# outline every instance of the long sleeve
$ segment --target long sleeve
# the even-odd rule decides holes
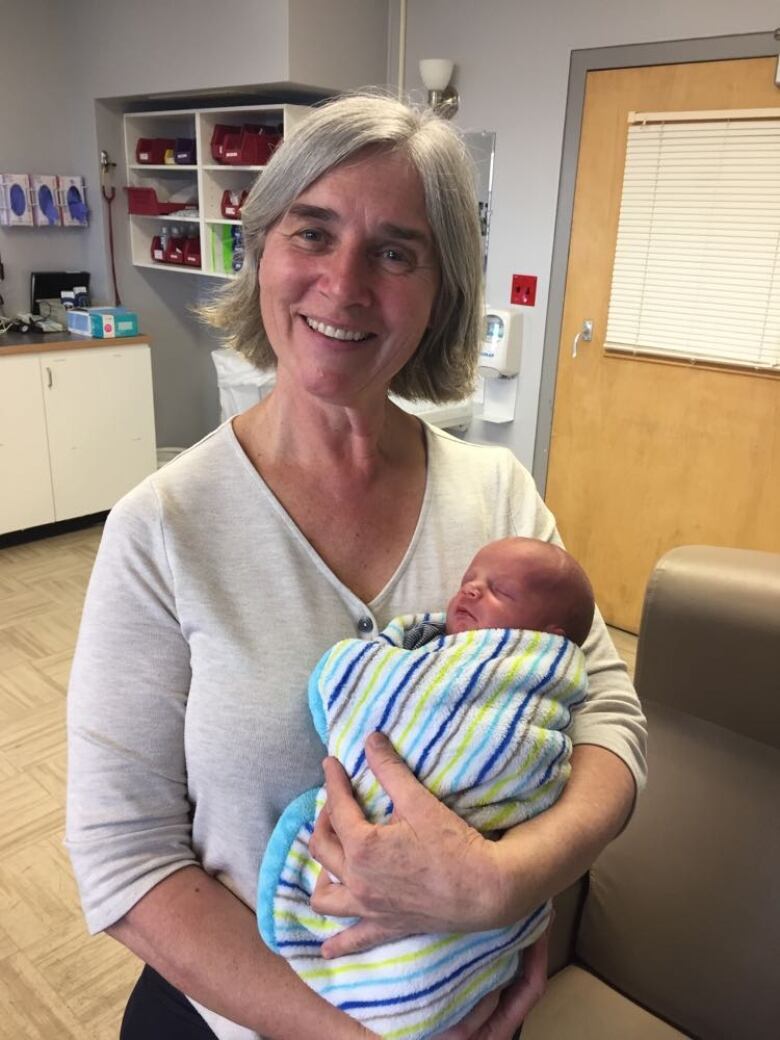
[[[190,679],[189,648],[178,624],[172,578],[166,555],[158,501],[149,481],[123,500],[108,518],[86,599],[68,693],[69,773],[66,837],[90,931],[100,931],[124,915],[149,889],[175,870],[194,862],[185,760],[184,719]]]

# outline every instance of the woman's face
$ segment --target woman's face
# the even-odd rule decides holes
[[[417,171],[405,157],[397,154],[372,154],[335,167],[298,196],[283,217],[269,230],[258,272],[263,323],[279,364],[278,384],[291,380],[296,386],[328,402],[352,406],[384,394],[390,382],[415,351],[427,327],[439,285],[439,270],[432,233],[426,215],[423,190]]]

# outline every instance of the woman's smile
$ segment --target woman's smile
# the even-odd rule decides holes
[[[368,332],[336,325],[330,323],[325,321],[306,316],[304,320],[310,329],[330,339],[347,342],[362,342],[370,338],[372,334]]]
[[[420,177],[407,158],[400,154],[372,153],[332,169],[302,193],[268,232],[259,270],[260,299],[266,333],[278,360],[278,383],[281,390],[290,382],[327,402],[352,405],[383,400],[390,382],[416,351],[428,325],[439,285],[439,268]]]

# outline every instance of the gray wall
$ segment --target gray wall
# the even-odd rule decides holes
[[[289,15],[289,78],[294,81],[323,85],[341,90],[376,84],[385,85],[388,43],[387,36],[389,13],[387,0],[290,0]]]
[[[633,43],[769,31],[780,25],[780,6],[776,0],[688,0],[684,3],[674,0],[576,0],[481,0],[408,0],[406,90],[422,87],[416,62],[422,57],[450,57],[457,63],[456,82],[461,94],[461,109],[455,121],[463,128],[495,130],[497,135],[493,211],[487,279],[488,300],[495,306],[507,306],[512,273],[538,274],[539,284],[536,307],[526,312],[524,353],[516,421],[508,426],[474,425],[469,437],[508,444],[529,468],[532,462],[540,384],[544,328],[558,186],[570,54],[572,50]],[[390,47],[394,50],[398,3],[393,0],[394,16]],[[396,68],[391,54],[390,69]]]
[[[55,4],[48,0],[2,0],[3,25],[47,26],[47,31],[36,36],[36,45],[5,37],[0,60],[0,172],[19,173],[75,174],[83,172],[84,165],[79,142],[72,132],[72,122],[76,109],[76,84],[68,48],[48,42],[64,39],[68,28],[65,23],[66,5]],[[30,271],[34,269],[83,269],[87,258],[89,232],[82,229],[0,228],[0,250],[5,268],[5,281],[0,283],[0,294],[6,299],[6,314],[29,310]],[[35,57],[35,71],[31,68]]]
[[[35,33],[35,70],[29,47],[6,47],[0,67],[0,168],[15,172],[66,172],[86,174],[93,219],[88,231],[0,230],[0,247],[8,275],[1,288],[11,310],[26,306],[29,269],[88,266],[100,303],[109,299],[105,257],[106,231],[98,180],[98,150],[104,146],[121,162],[120,99],[131,95],[204,90],[291,80],[341,88],[384,82],[396,66],[397,0],[137,0],[133,4],[112,0],[2,0],[5,24],[49,25],[47,33]],[[539,275],[537,306],[527,312],[524,360],[516,421],[505,428],[476,424],[472,437],[506,442],[528,466],[532,461],[570,53],[572,49],[772,30],[780,21],[778,0],[687,0],[659,0],[652,5],[640,0],[494,0],[408,0],[406,87],[421,90],[417,67],[419,57],[448,56],[457,61],[457,81],[462,96],[459,126],[497,131],[494,206],[487,280],[488,299],[495,305],[506,304],[513,271]],[[124,304],[137,308],[153,343],[158,443],[187,445],[218,421],[217,393],[209,355],[215,340],[190,317],[189,308],[213,280],[134,268],[129,263],[123,197],[116,204],[117,270]],[[386,60],[388,2],[393,14]]]
[[[31,47],[5,48],[0,66],[0,169],[16,172],[84,173],[91,212],[90,229],[80,231],[0,230],[0,248],[8,275],[1,288],[9,313],[27,307],[30,269],[86,268],[92,272],[95,302],[112,302],[107,263],[107,225],[99,185],[98,151],[104,147],[119,164],[115,177],[117,197],[113,207],[117,274],[123,304],[139,311],[144,332],[151,336],[158,444],[187,446],[213,428],[219,420],[218,396],[210,352],[219,343],[190,313],[203,294],[222,284],[220,280],[138,268],[130,265],[124,185],[121,113],[132,96],[182,94],[291,81],[332,88],[350,88],[386,79],[388,0],[231,0],[136,0],[131,4],[114,0],[3,0],[3,24],[47,25],[47,32],[35,34],[35,71],[31,67]],[[160,107],[175,107],[169,96],[160,98]]]

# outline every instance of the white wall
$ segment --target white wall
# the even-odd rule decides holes
[[[538,275],[539,285],[536,307],[527,312],[525,348],[516,422],[504,427],[477,424],[472,436],[508,444],[528,467],[532,462],[540,383],[544,329],[556,207],[570,54],[572,50],[624,44],[770,31],[780,24],[778,0],[654,0],[546,0],[480,0],[408,0],[406,90],[421,87],[417,65],[421,57],[449,57],[457,62],[456,82],[461,94],[461,109],[455,121],[463,128],[493,130],[497,133],[493,212],[487,278],[487,297],[494,306],[507,305],[512,272]]]

